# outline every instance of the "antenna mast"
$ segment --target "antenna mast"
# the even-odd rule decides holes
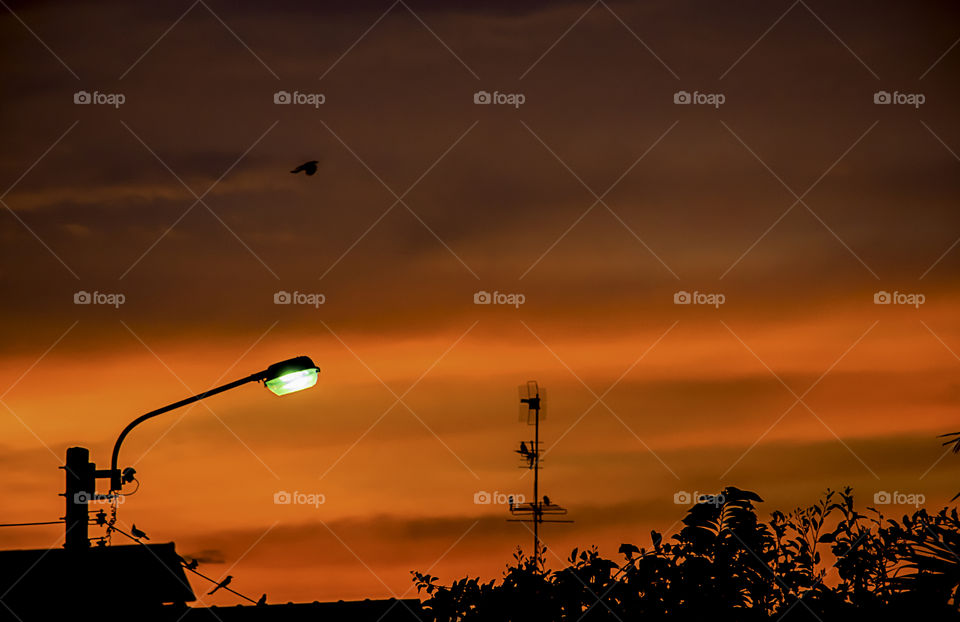
[[[511,496],[509,507],[511,514],[520,518],[506,519],[510,522],[533,523],[533,558],[535,567],[539,569],[543,568],[542,550],[539,537],[539,527],[541,523],[571,523],[575,521],[551,517],[567,514],[567,509],[553,503],[547,495],[539,497],[539,471],[541,467],[542,446],[540,440],[539,430],[541,418],[546,416],[546,395],[536,381],[529,381],[519,387],[520,399],[520,419],[528,424],[534,426],[534,438],[527,447],[527,442],[521,441],[519,449],[514,451],[521,456],[521,467],[534,471],[533,494],[533,501],[528,503],[515,503]]]

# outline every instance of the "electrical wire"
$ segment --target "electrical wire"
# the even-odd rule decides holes
[[[11,527],[30,526],[47,525],[60,524],[64,522],[63,520],[58,520],[56,521],[36,522],[14,523],[0,524],[0,527]]]
[[[53,521],[44,521],[0,524],[0,527],[12,527],[35,526],[60,524],[64,523],[64,519]],[[111,523],[108,527],[108,531],[115,531],[125,536],[136,543],[146,546],[148,546],[138,539],[122,530]],[[182,563],[184,569],[189,571],[214,584],[220,586],[220,582],[215,580],[192,568],[186,568],[186,564]],[[257,601],[227,586],[221,586],[221,588],[238,596],[252,603],[257,604]],[[134,494],[139,490],[140,484],[139,480],[134,479],[137,483],[137,488],[129,493],[123,493],[124,496]],[[89,524],[93,525],[100,524],[93,520]]]
[[[221,582],[215,580],[192,568],[186,568],[186,564],[182,562],[182,567],[210,582],[215,585],[219,586]],[[222,589],[232,593],[252,603],[257,604],[257,601],[227,586],[223,586],[219,589]],[[127,533],[114,525],[110,527],[110,530],[116,531],[137,543],[143,546],[148,546],[138,539]]]
[[[135,494],[139,489],[141,485],[141,483],[138,479],[134,477],[133,479],[137,484],[137,486],[133,491],[129,492],[117,492],[122,496],[131,496]]]
[[[139,544],[146,546],[146,544],[141,541],[130,534],[127,533],[119,528],[111,525],[109,528],[110,531],[115,531],[125,536],[131,540]]]
[[[223,589],[243,598],[252,603],[257,604],[257,602],[251,598],[232,589],[228,586],[223,586],[219,589]],[[201,577],[214,584],[219,586],[221,583],[205,575],[194,569],[189,569],[184,566],[184,569],[188,570],[193,573]]]

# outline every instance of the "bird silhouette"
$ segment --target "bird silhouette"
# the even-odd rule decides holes
[[[509,508],[511,511],[514,507],[514,498],[511,494],[508,498]]]
[[[257,607],[258,606],[266,605],[266,594],[264,593],[256,603]]]
[[[528,449],[525,443],[526,442],[521,441],[520,448],[520,453],[525,455],[529,453]]]
[[[199,563],[200,562],[196,559],[192,559],[189,563],[185,563],[184,567],[189,570],[193,570],[197,568]]]
[[[310,176],[314,175],[318,169],[318,161],[314,160],[313,161],[309,161],[302,164],[291,171],[290,172],[294,174],[298,173],[302,171],[307,175]]]
[[[232,575],[228,575],[219,583],[218,583],[216,587],[207,594],[211,595],[220,589],[228,586],[232,580]]]
[[[550,500],[548,496],[544,495],[543,498],[543,503],[548,506],[552,504],[551,503]]]
[[[131,530],[131,534],[137,539],[143,539],[150,540],[146,533],[141,530],[137,528],[135,524],[133,524]]]

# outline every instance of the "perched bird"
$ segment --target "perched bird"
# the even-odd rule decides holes
[[[256,603],[257,607],[258,606],[266,605],[266,594],[264,593]]]
[[[146,533],[141,530],[137,528],[135,524],[133,524],[131,530],[131,534],[137,539],[143,539],[150,540]]]
[[[189,570],[193,570],[197,568],[199,563],[200,562],[196,559],[192,559],[189,563],[185,563],[184,567]]]
[[[136,471],[133,467],[128,467],[122,470],[121,481],[124,483],[129,483],[135,480]]]
[[[520,453],[525,455],[529,453],[528,449],[525,443],[526,442],[521,441],[520,448]]]
[[[552,504],[551,503],[550,500],[548,496],[544,495],[543,498],[543,503],[548,506]]]
[[[224,588],[228,586],[232,580],[232,575],[228,575],[219,583],[218,583],[216,587],[207,594],[212,595],[221,588]]]
[[[514,507],[514,498],[511,494],[508,498],[509,508],[511,511]]]
[[[303,163],[290,172],[294,174],[301,172],[305,172],[306,175],[311,176],[317,172],[318,168],[318,161],[314,160]]]

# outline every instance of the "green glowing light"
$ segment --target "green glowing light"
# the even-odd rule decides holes
[[[272,365],[268,368],[264,384],[270,391],[279,396],[303,390],[314,386],[317,382],[319,370],[308,357],[298,357],[293,359]]]

